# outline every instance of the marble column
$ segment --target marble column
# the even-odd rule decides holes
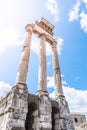
[[[37,95],[40,94],[38,95],[45,93],[47,93],[47,82],[46,69],[46,42],[45,44],[46,36],[44,34],[40,34],[42,35],[39,35],[40,43],[40,48],[39,61],[39,72],[38,83],[39,81],[38,86]]]
[[[25,84],[26,86],[26,80],[28,69],[29,60],[30,52],[31,39],[33,30],[33,26],[30,24],[25,27],[26,33],[24,42],[23,46],[23,50],[22,51],[19,65],[16,79],[16,84]]]
[[[59,96],[63,96],[63,92],[62,85],[61,76],[59,64],[58,58],[57,45],[56,41],[55,40],[51,46],[52,48],[52,56],[53,68],[54,78],[55,92],[55,99],[58,99]]]

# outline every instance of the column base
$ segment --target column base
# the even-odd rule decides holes
[[[49,95],[47,91],[38,90],[36,93],[36,95],[40,97],[43,96],[47,96],[48,98]]]
[[[22,82],[19,82],[15,84],[16,85],[14,86],[19,85],[23,86],[27,88],[27,85],[26,84]]]
[[[65,96],[63,94],[59,94],[59,95],[55,97],[55,99],[56,101],[60,99],[65,99]]]

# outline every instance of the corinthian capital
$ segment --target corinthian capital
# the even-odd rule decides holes
[[[51,46],[53,50],[56,49],[57,49],[57,43],[54,39],[54,41],[52,41]]]
[[[40,38],[46,39],[46,35],[43,33],[42,33],[37,36]]]
[[[34,28],[32,24],[29,24],[25,26],[25,30],[28,32],[32,32],[31,33],[33,32],[33,28]]]

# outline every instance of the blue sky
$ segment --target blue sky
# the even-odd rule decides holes
[[[64,91],[64,95],[66,96],[67,101],[68,101],[71,112],[79,112],[87,115],[87,60],[87,0],[65,0],[67,1],[61,0],[31,0],[33,1],[25,0],[0,0],[0,97],[5,96],[5,95],[15,83],[16,76],[22,48],[24,38],[25,34],[25,30],[24,27],[28,24],[40,19],[42,17],[46,18],[49,21],[55,26],[54,33],[55,38],[58,43],[58,49],[60,66],[61,70],[62,82]],[[33,35],[32,40],[30,59],[29,68],[27,79],[27,85],[30,93],[36,93],[36,92],[38,85],[38,61],[39,43],[38,39],[36,35]],[[50,48],[47,43],[47,46],[47,85],[49,93],[49,94],[53,99],[54,97],[54,84],[53,80],[52,61],[51,53]]]

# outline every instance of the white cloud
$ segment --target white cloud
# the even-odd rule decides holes
[[[70,87],[68,86],[66,81],[62,81],[64,94],[66,98],[66,99],[68,102],[70,109],[71,112],[79,112],[83,114],[87,115],[87,90],[82,91],[84,90],[78,90],[72,87]],[[53,77],[49,77],[47,78],[48,80],[47,79],[48,83],[47,81],[47,87],[50,88],[54,88],[54,82]],[[53,92],[49,94],[52,99],[55,99],[55,88]]]
[[[9,91],[10,91],[11,87],[9,83],[5,83],[2,81],[0,81],[0,98],[5,97]]]
[[[80,25],[82,30],[83,28],[84,32],[87,32],[87,12],[86,14],[87,10],[87,0],[84,0],[80,1],[82,0],[77,0],[77,2],[74,7],[69,14],[69,20],[70,22],[75,20],[79,19]],[[82,1],[83,3],[84,4],[86,8],[84,9],[82,6],[82,10],[80,7]]]
[[[9,48],[10,48],[21,45],[22,43],[23,42],[19,41],[19,33],[17,29],[13,28],[7,28],[3,29],[0,29],[0,53],[4,52],[5,51]]]
[[[46,42],[46,55],[49,56],[51,55],[51,48],[50,44]]]
[[[61,75],[61,77],[64,77],[64,75]]]
[[[87,4],[87,0],[83,0],[84,3]]]
[[[62,49],[64,41],[64,39],[60,37],[59,36],[57,42],[58,54],[61,55],[62,53]]]
[[[62,80],[62,83],[65,87],[68,83],[66,81]]]
[[[58,7],[59,9],[58,4],[56,0],[46,0],[45,5],[48,11],[50,11],[50,13],[54,16],[55,22],[59,21],[59,11]]]
[[[62,49],[64,41],[64,39],[60,37],[58,37],[57,40],[57,50],[59,55],[63,54],[62,53]],[[52,50],[51,52],[51,47],[49,43],[46,43],[46,50],[47,56],[51,55],[51,54]]]
[[[77,80],[81,77],[77,76],[76,75],[75,80]]]
[[[32,37],[31,46],[31,50],[38,55],[39,55],[40,46],[39,42],[40,42],[38,38],[34,35]],[[51,48],[50,44],[46,42],[46,54],[47,56],[51,55]]]
[[[51,61],[50,60],[47,64],[47,66],[51,65]]]
[[[81,16],[80,23],[81,27],[86,33],[87,31],[87,14],[83,12],[80,14],[80,18]]]
[[[79,18],[79,14],[81,2],[78,0],[77,1],[72,10],[70,11],[69,16],[69,20],[70,22],[78,19]]]
[[[34,34],[32,37],[31,45],[31,49],[34,53],[39,54],[39,50],[40,48],[39,44],[39,40]]]
[[[47,87],[50,88],[54,88],[54,78],[52,77],[47,77]]]
[[[84,3],[87,3],[87,0],[83,0]]]
[[[68,87],[63,86],[64,90],[64,93],[67,100],[68,101],[71,112],[79,112],[87,115],[87,90],[83,91],[84,90],[78,90],[74,88]]]
[[[86,4],[86,10],[87,8],[87,0],[83,0],[84,4]]]
[[[54,88],[54,77],[53,76],[49,77],[48,75],[47,80],[47,87],[50,88]],[[67,85],[67,82],[62,80],[62,84],[65,85]],[[62,78],[62,75],[61,76]]]

